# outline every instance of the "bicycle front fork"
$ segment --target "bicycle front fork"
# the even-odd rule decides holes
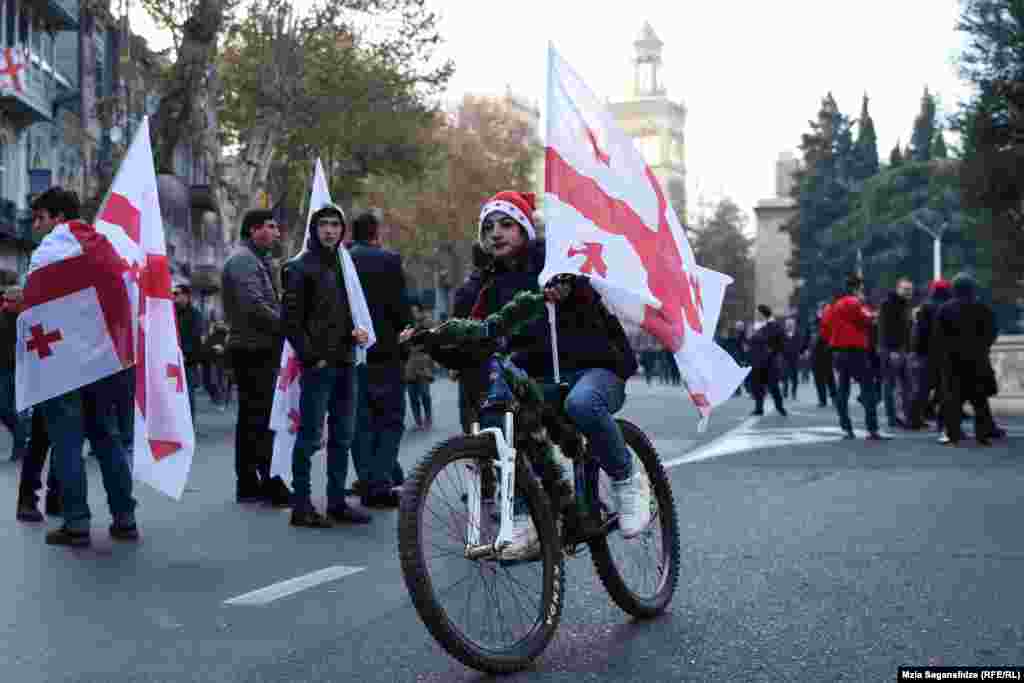
[[[489,433],[493,434],[498,455],[497,464],[499,475],[498,493],[500,509],[500,521],[498,533],[492,544],[480,544],[481,509],[482,505],[480,465],[467,466],[469,482],[467,500],[469,518],[465,554],[468,559],[479,559],[499,553],[509,544],[513,526],[513,501],[516,452],[514,446],[514,415],[510,410],[504,413],[505,430],[493,427],[480,430],[479,423],[473,423],[471,433],[477,435]]]

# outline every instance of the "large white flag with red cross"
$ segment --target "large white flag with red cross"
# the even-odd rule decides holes
[[[137,132],[130,148],[117,173],[109,196],[99,214],[98,229],[107,219],[128,226],[138,221],[137,235],[144,262],[140,275],[140,291],[136,352],[137,364],[136,379],[134,449],[134,477],[179,501],[188,478],[195,449],[195,434],[191,412],[185,367],[178,336],[165,234],[158,198],[147,117]]]
[[[271,471],[271,476],[279,476],[290,485],[292,477],[293,452],[300,423],[300,380],[302,373],[302,366],[291,344],[286,339],[282,353],[269,428],[275,432]],[[376,339],[365,296],[353,260],[345,248],[339,248],[339,258],[341,262],[346,291],[355,326],[367,330],[369,337],[367,344],[356,348],[356,364],[365,362],[367,350],[374,344]],[[302,250],[307,248],[310,222],[315,211],[325,206],[333,204],[321,161],[318,157],[315,165]]]
[[[0,90],[12,90],[19,93],[24,93],[24,71],[27,61],[27,48],[23,49],[12,47],[0,48]]]
[[[549,51],[544,211],[546,230],[546,263],[540,278],[541,285],[559,273],[587,274],[596,289],[630,334],[642,328],[672,352],[692,399],[703,417],[715,406],[730,398],[750,370],[741,368],[712,340],[726,289],[733,278],[698,266],[682,227],[655,174],[601,102],[551,45]]]
[[[183,359],[178,342],[170,287],[171,283],[149,138],[148,120],[144,120],[118,171],[108,195],[97,214],[95,226],[76,220],[56,226],[32,254],[25,290],[24,310],[18,319],[16,395],[19,410],[79,388],[136,365],[134,452],[134,476],[172,497],[180,498],[190,468],[195,440],[190,414]]]

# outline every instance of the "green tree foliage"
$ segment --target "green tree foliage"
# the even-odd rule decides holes
[[[937,128],[937,105],[934,97],[926,86],[921,99],[921,110],[915,119],[911,142],[911,154],[910,159],[916,162],[926,162],[932,158],[931,151]]]
[[[256,0],[249,5],[247,15],[233,24],[226,36],[221,69],[225,93],[221,118],[225,142],[236,145],[245,164],[263,169],[262,177],[240,178],[239,188],[265,185],[272,161],[285,170],[275,194],[287,196],[289,206],[303,205],[313,158],[322,157],[333,195],[344,203],[361,193],[362,183],[371,173],[412,177],[424,172],[434,151],[424,130],[430,128],[436,112],[432,101],[452,73],[452,64],[430,65],[433,49],[439,41],[435,15],[425,8],[423,0],[329,0],[300,15],[288,0]]]
[[[798,282],[793,301],[802,319],[810,319],[817,302],[830,299],[836,287],[855,266],[856,254],[849,251],[842,243],[822,241],[822,236],[831,225],[848,214],[852,192],[856,187],[854,148],[850,119],[841,113],[832,95],[828,94],[824,99],[816,121],[810,121],[811,132],[802,136],[803,163],[794,192],[799,211],[795,218],[781,228],[791,236],[793,251],[789,264],[789,275]]]
[[[892,150],[891,150],[889,158],[889,167],[894,168],[900,166],[903,162],[903,154],[902,154],[899,141],[898,141]]]
[[[441,273],[454,286],[461,284],[477,234],[478,213],[483,203],[496,192],[505,189],[529,190],[542,147],[531,124],[515,112],[504,99],[466,96],[453,112],[437,115],[423,133],[436,150],[424,172],[407,178],[381,175],[369,178],[362,202],[384,209],[385,221],[394,228],[392,245],[403,253],[412,271]]]
[[[985,285],[991,277],[989,269],[979,265],[986,261],[985,245],[973,238],[978,226],[988,218],[985,212],[966,209],[963,205],[959,185],[959,161],[935,160],[930,162],[906,162],[898,167],[888,169],[868,181],[854,203],[849,215],[829,228],[824,238],[827,243],[852,245],[862,252],[865,279],[874,287],[883,290],[893,287],[900,277],[907,276],[919,284],[927,282],[933,278],[932,235],[941,235],[943,275],[947,277],[961,269],[969,267]]]
[[[941,126],[938,126],[935,132],[935,136],[932,142],[931,153],[931,158],[937,160],[945,159],[949,158],[949,154],[945,140],[943,130]]]
[[[753,241],[744,234],[748,218],[731,199],[725,198],[713,206],[713,211],[699,216],[692,244],[696,260],[701,266],[727,274],[734,278],[734,283],[727,289],[720,316],[719,329],[727,333],[737,321],[751,319],[755,304],[755,288],[754,263],[751,252]]]
[[[877,136],[873,121],[868,110],[869,98],[865,93],[863,100],[861,114],[858,120],[858,133],[854,149],[854,165],[853,176],[858,180],[863,181],[879,172],[880,165],[877,144]]]
[[[1024,116],[1024,3],[1019,0],[963,0],[958,28],[968,40],[959,60],[961,75],[977,87],[977,95],[961,109],[952,126],[962,135],[961,185],[966,203],[970,206],[991,209],[991,220],[979,226],[976,239],[990,246],[992,257],[992,296],[997,306],[1003,307],[1003,321],[1017,318],[1014,305],[1023,292],[1019,281],[1024,270]]]

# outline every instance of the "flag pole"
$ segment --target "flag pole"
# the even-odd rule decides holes
[[[552,358],[555,385],[561,384],[558,348],[557,326],[555,304],[546,301],[550,329]]]

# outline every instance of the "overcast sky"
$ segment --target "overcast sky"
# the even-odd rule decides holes
[[[457,68],[446,99],[455,101],[465,93],[503,94],[507,87],[543,106],[546,46],[550,41],[598,95],[616,100],[625,98],[631,88],[633,45],[646,19],[664,43],[662,79],[670,97],[688,108],[686,131],[689,209],[695,212],[698,195],[731,197],[751,216],[757,200],[774,195],[774,163],[783,149],[798,153],[797,147],[826,92],[832,91],[842,111],[852,117],[859,115],[862,95],[868,93],[883,162],[898,139],[907,143],[925,84],[940,97],[941,113],[952,112],[969,91],[958,78],[953,61],[963,39],[954,29],[960,0],[862,0],[852,4],[831,0],[725,1],[694,3],[663,0],[634,0],[624,3],[598,3],[591,0],[427,0],[441,14],[442,54],[453,59]],[[132,10],[133,27],[159,48],[170,41],[155,34],[151,23],[139,8]]]

